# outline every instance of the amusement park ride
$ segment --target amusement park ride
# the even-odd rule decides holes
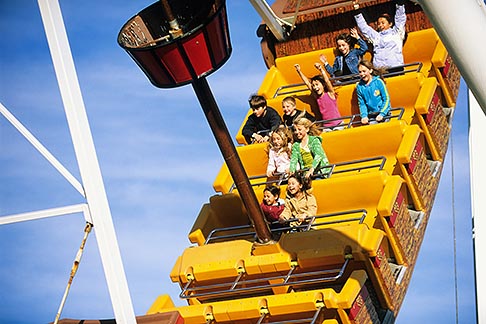
[[[135,317],[132,306],[100,171],[80,95],[65,34],[61,24],[59,7],[48,0],[39,0],[57,74],[83,182],[79,183],[34,139],[30,140],[86,199],[87,203],[40,214],[27,214],[2,217],[2,224],[72,212],[83,212],[88,223],[87,232],[93,228],[96,233],[117,323],[394,323],[409,285],[433,204],[447,150],[461,73],[482,108],[486,109],[484,73],[474,68],[486,54],[480,45],[474,55],[464,57],[455,51],[454,32],[442,23],[441,1],[405,2],[407,15],[407,39],[403,49],[405,62],[402,72],[384,74],[385,82],[395,105],[390,122],[367,126],[360,126],[355,89],[356,79],[334,78],[340,112],[346,123],[345,130],[322,133],[322,144],[331,164],[331,175],[325,179],[314,179],[312,186],[319,206],[311,228],[305,226],[294,232],[291,228],[270,229],[259,206],[266,181],[265,171],[267,158],[263,144],[247,144],[239,129],[235,146],[207,82],[206,77],[224,65],[232,53],[225,0],[200,1],[180,0],[158,1],[131,18],[120,30],[118,42],[157,88],[169,88],[191,84],[225,161],[213,183],[216,193],[201,209],[188,236],[192,246],[181,252],[171,271],[171,280],[181,286],[180,298],[187,301],[187,306],[176,307],[168,295],[159,295],[145,315]],[[258,91],[272,107],[278,107],[285,96],[295,96],[299,110],[316,111],[308,99],[310,95],[295,72],[293,64],[298,61],[307,75],[312,73],[314,60],[321,53],[334,60],[334,37],[348,29],[358,3],[373,22],[384,11],[393,12],[394,3],[387,0],[338,0],[306,1],[278,0],[270,7],[263,1],[249,0],[264,20],[258,29],[264,59],[268,69]],[[486,26],[484,3],[468,12]],[[30,134],[6,110],[2,113],[28,138]],[[55,322],[82,323],[78,320],[61,320],[62,303]],[[461,3],[461,11],[469,6]]]

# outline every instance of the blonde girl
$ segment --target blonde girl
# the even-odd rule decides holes
[[[322,147],[322,139],[319,135],[319,130],[311,121],[305,118],[299,118],[294,123],[294,129],[296,141],[292,146],[290,165],[289,169],[291,174],[295,173],[297,169],[307,169],[305,176],[307,178],[311,177],[317,169],[318,169],[329,164],[328,159]]]
[[[292,137],[289,130],[283,126],[281,126],[271,133],[270,141],[268,147],[268,163],[266,173],[267,177],[271,177],[278,176],[283,174],[288,175],[289,173],[290,160],[292,140],[291,142]]]

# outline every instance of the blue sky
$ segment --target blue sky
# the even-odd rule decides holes
[[[163,91],[153,87],[136,65],[117,44],[116,37],[122,25],[132,16],[152,2],[148,1],[86,1],[61,1],[65,22],[103,176],[136,314],[144,314],[159,294],[169,293],[178,306],[179,287],[170,281],[169,273],[177,257],[190,244],[186,236],[201,207],[213,193],[212,183],[223,160],[191,86]],[[435,204],[409,290],[396,323],[455,323],[456,310],[455,298],[452,199],[455,207],[458,309],[459,323],[475,323],[475,310],[468,155],[466,89],[462,84],[453,127],[453,149],[449,150]],[[37,4],[33,1],[0,1],[0,28],[2,35],[0,50],[0,101],[80,180],[79,174]],[[46,323],[54,320],[85,225],[83,216],[74,215],[0,226],[0,323]],[[0,216],[80,203],[84,200],[6,120],[0,115]],[[232,0],[227,3],[233,52],[229,61],[208,79],[231,134],[234,136],[246,113],[248,96],[257,90],[265,72],[255,31],[260,21],[249,2]],[[88,240],[85,253],[63,312],[63,318],[112,318],[113,314],[94,234]]]

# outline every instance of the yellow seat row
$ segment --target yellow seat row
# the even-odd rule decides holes
[[[186,324],[197,324],[215,321],[219,323],[225,322],[232,323],[246,323],[250,320],[256,321],[262,317],[274,322],[280,319],[292,319],[299,320],[310,319],[319,312],[325,312],[324,324],[349,323],[354,319],[363,318],[377,319],[380,306],[372,299],[366,285],[369,280],[364,270],[358,270],[352,272],[339,291],[329,288],[298,292],[287,294],[259,297],[243,298],[236,300],[221,301],[204,304],[176,307],[168,295],[159,296],[150,308],[146,314],[169,313],[176,313],[183,319]]]

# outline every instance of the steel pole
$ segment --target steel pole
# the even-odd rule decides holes
[[[222,154],[242,200],[254,225],[258,238],[261,243],[266,243],[272,241],[272,236],[267,224],[265,221],[264,216],[259,204],[237,152],[223,118],[205,77],[201,77],[192,82],[193,88],[202,108]]]
[[[38,0],[40,10],[63,102],[84,189],[88,206],[96,233],[96,237],[115,317],[117,323],[135,324],[136,320],[121,257],[114,227],[102,177],[81,92],[59,4],[57,0]]]

